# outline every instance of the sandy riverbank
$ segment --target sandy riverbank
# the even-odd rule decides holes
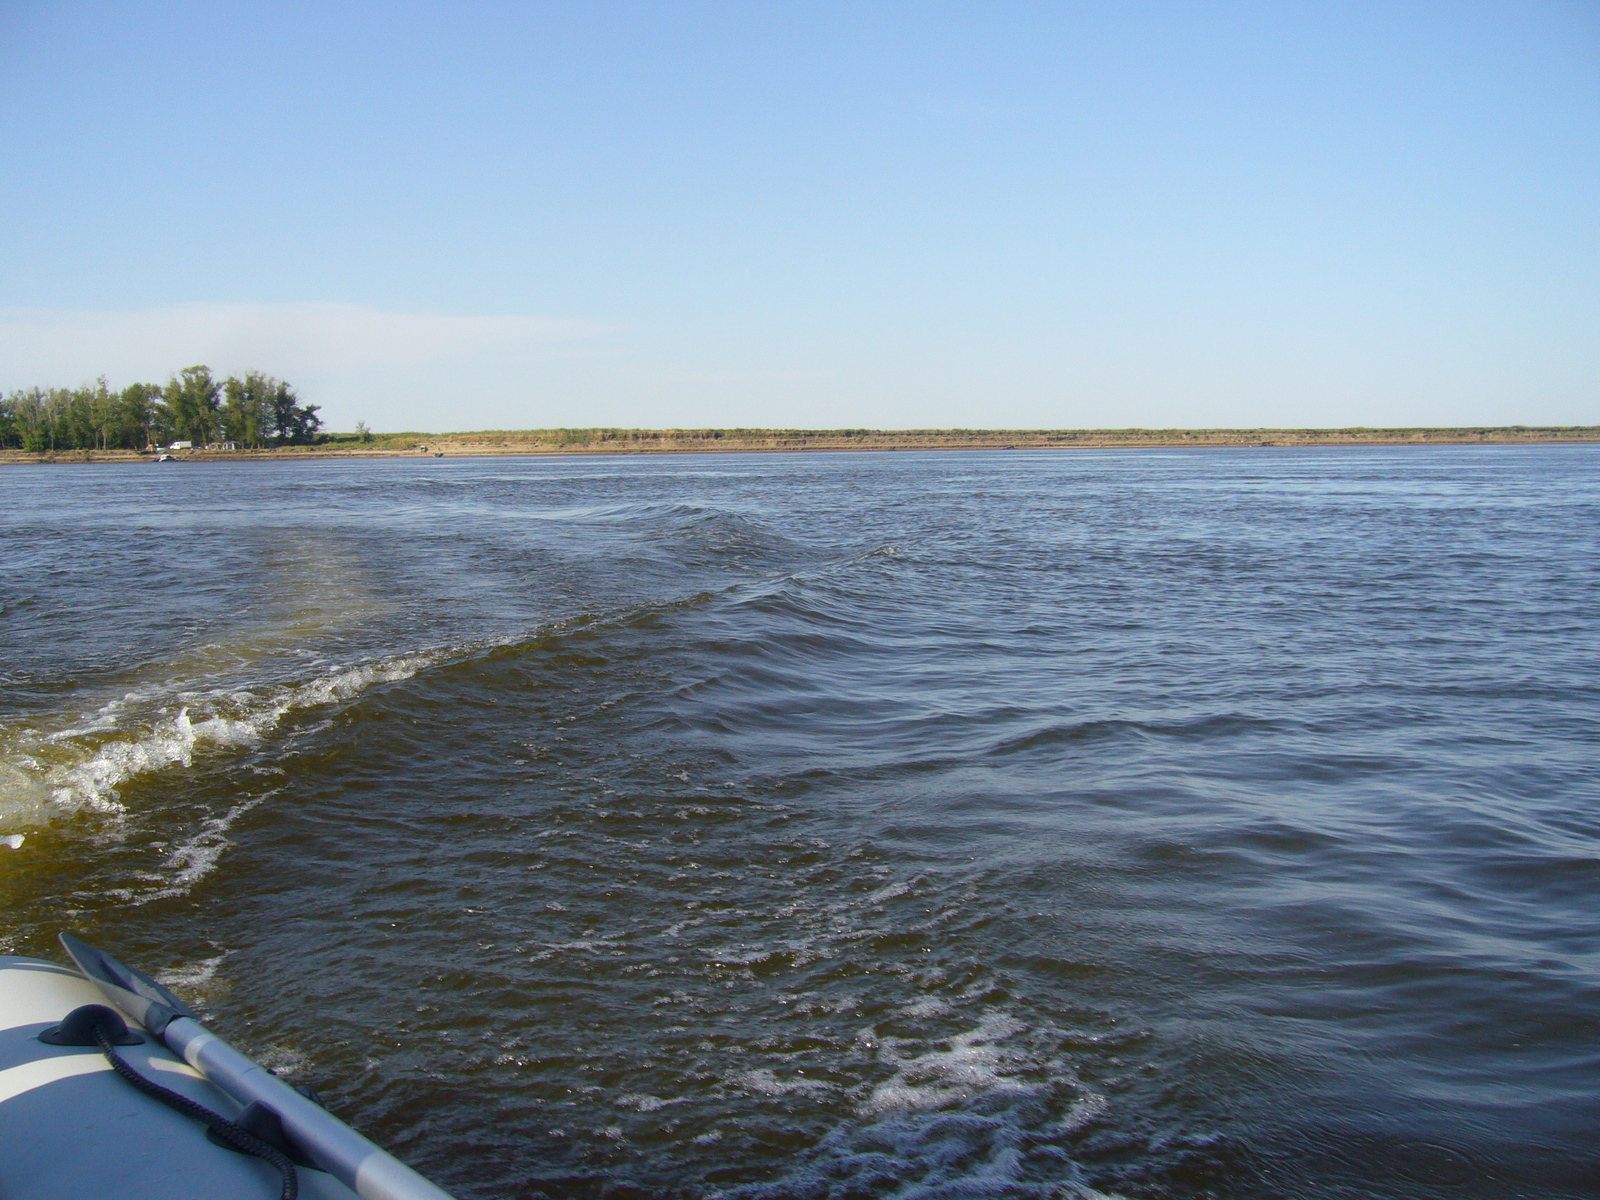
[[[178,461],[262,461],[314,459],[572,454],[888,451],[977,449],[1114,449],[1129,448],[1459,445],[1465,444],[1536,445],[1600,442],[1600,426],[1353,429],[1049,430],[983,431],[955,430],[646,430],[592,429],[379,435],[370,444],[336,436],[326,444],[249,450],[198,450],[178,452]],[[0,450],[0,465],[15,464],[151,461],[153,453],[124,450],[68,450],[40,453]]]

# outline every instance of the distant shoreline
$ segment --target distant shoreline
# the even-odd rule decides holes
[[[946,430],[574,429],[472,432],[447,434],[404,433],[376,435],[368,442],[337,433],[321,444],[247,449],[199,449],[179,451],[172,456],[179,461],[260,461],[386,458],[683,453],[891,451],[999,449],[1124,449],[1234,447],[1355,447],[1437,445],[1543,445],[1600,443],[1600,426],[1542,427],[1513,426],[1315,429],[1071,430]],[[130,462],[151,462],[155,451],[105,450],[20,451],[0,450],[0,465]]]

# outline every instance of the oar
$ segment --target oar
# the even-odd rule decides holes
[[[451,1200],[450,1196],[207,1030],[189,1007],[158,982],[64,932],[59,940],[76,965],[125,1015],[143,1026],[209,1081],[244,1107],[255,1102],[277,1114],[291,1143],[324,1170],[354,1190],[364,1200]]]

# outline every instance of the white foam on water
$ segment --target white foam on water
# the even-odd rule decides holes
[[[310,1055],[295,1047],[276,1044],[254,1049],[250,1056],[274,1074],[292,1076],[301,1075],[312,1062]]]
[[[155,698],[135,693],[102,707],[92,721],[59,731],[14,733],[0,742],[0,829],[38,829],[53,819],[85,811],[114,817],[126,811],[118,790],[135,777],[193,765],[197,754],[250,748],[259,745],[286,716],[297,711],[352,699],[376,685],[410,678],[424,668],[460,655],[465,650],[456,647],[405,655],[337,670],[304,683],[280,688],[266,695],[240,690],[168,694],[168,709],[149,714]]]
[[[1108,1107],[1103,1097],[1084,1091],[1068,1064],[1054,1058],[1049,1048],[1057,1042],[1048,1026],[1030,1026],[1001,1008],[977,1012],[976,1023],[939,1040],[882,1036],[876,1025],[860,1030],[856,1046],[893,1071],[888,1079],[853,1090],[855,1112],[811,1148],[797,1155],[779,1178],[711,1193],[713,1200],[826,1200],[843,1195],[878,1195],[903,1200],[1125,1200],[1090,1186],[1062,1140],[1095,1119]],[[759,1096],[824,1100],[838,1089],[797,1075],[748,1070],[723,1076],[726,1082]],[[953,1005],[937,997],[924,997],[895,1009],[893,1018],[949,1016]]]
[[[282,713],[268,710],[235,718],[218,715],[193,721],[186,705],[171,720],[163,721],[139,740],[117,740],[103,744],[84,761],[54,768],[45,775],[50,800],[57,812],[65,814],[85,809],[102,813],[125,812],[116,788],[130,778],[176,765],[191,766],[196,749],[207,746],[236,747],[256,744],[265,728],[276,722]]]
[[[858,1035],[858,1040],[877,1048],[879,1059],[896,1067],[892,1078],[877,1086],[859,1108],[861,1114],[871,1116],[898,1110],[932,1110],[946,1107],[984,1093],[1006,1090],[1029,1092],[1037,1087],[1007,1074],[1004,1069],[1013,1057],[999,1044],[1027,1027],[1003,1012],[986,1012],[977,1027],[947,1039],[948,1048],[903,1058],[898,1053],[899,1039],[877,1037],[870,1028]]]
[[[198,962],[166,971],[157,976],[157,981],[168,987],[177,988],[194,993],[203,992],[215,977],[217,972],[227,957],[226,952]]]
[[[727,1077],[727,1082],[749,1091],[768,1096],[778,1096],[788,1094],[826,1092],[833,1090],[828,1084],[796,1077],[781,1080],[769,1069],[758,1069],[736,1073]]]
[[[537,943],[547,948],[529,956],[527,961],[531,963],[539,963],[550,959],[560,952],[573,951],[595,955],[617,952],[618,942],[611,939],[580,940],[559,943]]]
[[[150,887],[107,889],[105,894],[134,908],[161,899],[184,895],[214,870],[223,853],[233,844],[225,835],[238,818],[260,804],[267,796],[260,796],[238,804],[220,816],[204,820],[196,832],[170,849],[159,873],[141,873],[140,877]]]
[[[681,1101],[673,1099],[665,1099],[645,1093],[628,1093],[617,1097],[615,1103],[620,1107],[647,1114]]]
[[[226,952],[163,972],[156,977],[158,982],[174,990],[198,1012],[203,1016],[207,1011],[213,998],[213,992],[220,990],[226,996],[227,986],[225,982],[218,988],[213,986],[218,972],[228,956]]]
[[[775,1181],[730,1189],[719,1194],[725,1200],[822,1200],[843,1195],[875,1194],[906,1200],[1126,1200],[1090,1186],[1056,1140],[1088,1122],[1106,1106],[1102,1097],[1084,1095],[1061,1121],[1049,1122],[1044,1086],[1019,1085],[988,1059],[974,1072],[971,1060],[952,1070],[952,1062],[926,1055],[895,1060],[901,1074],[931,1070],[956,1084],[940,1089],[934,1105],[927,1096],[909,1105],[897,1100],[883,1107],[863,1106],[859,1119],[839,1125]],[[1017,1025],[1002,1014],[991,1014],[980,1027],[952,1040],[952,1053],[979,1050]]]
[[[30,759],[19,755],[16,763],[0,762],[0,829],[36,828],[46,823],[51,810],[49,789],[29,772]],[[20,848],[21,841],[12,844],[13,849]],[[20,833],[11,837],[22,837]]]

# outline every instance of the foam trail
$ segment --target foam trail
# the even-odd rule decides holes
[[[858,1034],[857,1042],[895,1070],[892,1077],[874,1087],[856,1106],[857,1119],[836,1127],[779,1179],[722,1192],[723,1200],[826,1200],[843,1195],[885,1194],[899,1200],[1125,1200],[1090,1186],[1059,1140],[1104,1112],[1105,1098],[1081,1092],[1068,1076],[1052,1069],[1036,1084],[1018,1076],[1043,1065],[1027,1047],[1004,1045],[1029,1028],[1004,1011],[989,1010],[975,1026],[940,1042],[940,1048],[909,1054],[910,1039],[882,1038],[870,1027]],[[751,1071],[728,1077],[730,1082],[767,1097],[824,1087],[810,1082],[777,1080],[770,1071]],[[1080,1092],[1067,1113],[1057,1116],[1063,1087]]]
[[[109,889],[104,893],[135,908],[156,900],[186,894],[202,879],[214,870],[224,851],[232,844],[225,835],[238,818],[260,804],[265,797],[258,797],[235,806],[222,816],[206,819],[196,833],[173,848],[162,865],[162,873],[141,877],[156,885],[144,890],[132,888]]]
[[[162,972],[157,977],[158,982],[174,990],[197,1010],[203,1013],[209,1007],[208,1002],[211,986],[218,972],[228,956],[226,952]]]

